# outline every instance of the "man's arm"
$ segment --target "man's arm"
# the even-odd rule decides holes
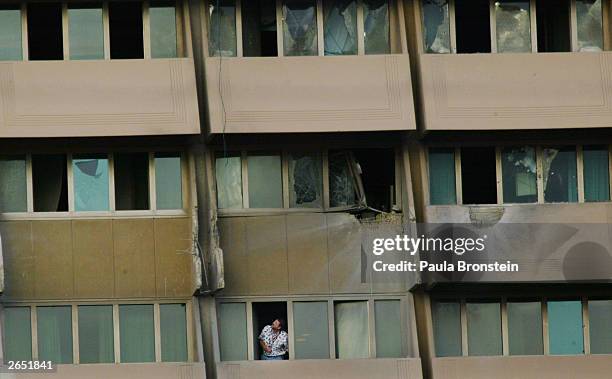
[[[260,339],[259,342],[261,347],[265,352],[270,353],[271,351],[271,350],[263,340],[264,339]]]

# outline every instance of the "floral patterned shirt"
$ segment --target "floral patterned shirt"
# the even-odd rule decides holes
[[[259,340],[263,340],[270,349],[271,347],[271,352],[264,351],[264,355],[269,356],[278,356],[286,354],[288,349],[288,335],[286,331],[275,332],[271,325],[266,325],[263,329],[259,336]]]

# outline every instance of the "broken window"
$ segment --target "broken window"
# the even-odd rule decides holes
[[[102,4],[97,3],[88,4],[86,3],[79,3],[77,4],[69,4],[68,9],[69,31],[69,51],[71,60],[96,59],[104,59],[104,37],[103,14]]]
[[[73,166],[74,188],[74,205],[76,211],[106,211],[110,209],[109,202],[109,170],[108,157],[105,155],[75,155],[72,160]]]
[[[402,338],[401,323],[401,306],[399,300],[376,300],[374,303],[376,347],[376,358],[398,358],[402,357]]]
[[[502,158],[503,197],[504,203],[533,203],[537,202],[536,157],[535,148],[526,146],[524,147],[516,147],[504,148],[502,151]]]
[[[577,187],[577,174],[576,151],[574,146],[557,148],[544,148],[542,161],[543,173],[544,198],[545,202],[578,202]]]
[[[40,306],[36,308],[37,324],[38,359],[46,361],[48,360],[58,364],[69,364],[73,363],[72,317],[72,313],[71,306]]]
[[[182,186],[182,176],[181,157],[179,153],[155,153],[154,157],[155,175],[156,201],[157,210],[183,209]]]
[[[316,2],[313,0],[285,0],[282,7],[283,17],[283,34],[284,56],[310,56],[318,54],[317,35],[317,29]]]
[[[161,357],[162,362],[187,362],[187,343],[186,304],[159,304],[160,329]]]
[[[177,57],[177,37],[176,16],[175,1],[157,1],[151,1],[149,10],[150,24],[151,58],[173,58]]]
[[[460,304],[457,302],[448,302],[436,301],[432,303],[432,318],[435,352],[437,357],[453,357],[462,355],[462,333],[460,311]]]
[[[537,0],[536,5],[537,37],[538,52],[567,52],[571,51],[570,22],[570,0]]]
[[[110,51],[111,59],[140,59],[144,58],[143,33],[142,2],[138,1],[118,2],[120,1],[110,1],[109,6]]]
[[[19,5],[0,5],[0,61],[17,61],[23,59],[22,52],[22,26],[21,11]]]
[[[86,305],[84,306],[78,306],[79,363],[114,363],[114,346],[113,311],[112,305]]]
[[[578,47],[577,45],[578,51],[603,51],[603,45],[602,9],[601,0],[576,0],[577,37]]]
[[[122,153],[114,155],[115,202],[116,210],[145,210],[149,209],[149,163],[148,153]]]
[[[63,54],[62,14],[62,3],[28,3],[27,8],[28,49],[28,54],[29,60],[63,60]]]
[[[281,330],[287,331],[287,302],[252,302],[252,311],[253,333],[254,339],[253,344],[255,353],[255,358],[256,360],[260,359],[263,352],[263,350],[260,345],[259,337],[264,327],[272,324],[276,319],[282,319],[284,323]]]
[[[247,157],[249,196],[249,208],[283,208],[282,185],[281,162],[280,155],[256,154],[252,154]]]
[[[120,350],[121,360],[122,363],[155,362],[155,349],[153,305],[149,304],[139,304],[137,305],[119,305]]]
[[[500,302],[486,302],[478,303],[469,301],[466,305],[468,340],[468,351],[470,356],[493,356],[502,354],[502,337],[501,314]]]
[[[295,350],[295,359],[328,359],[330,355],[329,344],[328,301],[301,301],[299,302],[293,302],[293,314]]]
[[[322,208],[322,164],[320,155],[316,154],[298,154],[294,153],[289,156],[289,199],[290,207],[295,208]]]
[[[368,358],[369,354],[369,331],[368,310],[366,301],[342,301],[334,303],[335,336],[336,344],[336,357],[340,359],[347,359]]]
[[[587,202],[593,202],[608,201],[610,197],[609,156],[608,148],[605,146],[585,146],[583,149],[583,165],[584,187],[584,200]]]
[[[462,194],[463,204],[497,204],[497,189],[495,149],[492,147],[473,147],[471,148],[461,148],[461,164]]]
[[[455,153],[453,148],[430,148],[428,157],[429,163],[429,181],[430,205],[445,205],[456,204],[456,185],[455,162]]]
[[[489,0],[455,0],[455,17],[456,29],[457,53],[491,53],[490,7]]]
[[[19,212],[27,212],[27,196],[26,161],[25,156],[0,156],[0,213]]]
[[[217,200],[217,207],[220,209],[234,209],[243,207],[242,178],[242,162],[240,153],[228,153],[216,158],[215,170],[216,178]]]
[[[324,10],[324,37],[325,55],[353,55],[357,54],[357,0],[327,0],[323,2]]]
[[[242,35],[243,45],[243,54],[245,57],[266,56],[278,56],[277,35],[276,6],[275,0],[251,0],[242,3],[242,23],[243,31]]]
[[[390,24],[389,5],[388,0],[363,0],[364,14],[364,38],[365,54],[388,54],[390,51]]]
[[[499,0],[494,3],[494,13],[496,24],[497,46],[497,52],[503,53],[506,52],[531,52],[531,33],[530,2],[527,0]]]
[[[426,53],[451,53],[450,40],[449,5],[447,0],[422,0],[423,24],[424,48]]]
[[[551,301],[547,302],[548,321],[549,349],[551,355],[575,355],[584,353],[583,334],[582,304],[580,300],[571,300],[569,301]]]
[[[344,152],[330,152],[329,157],[329,188],[330,207],[352,206],[358,203],[355,190],[355,183],[353,177],[353,169],[351,162],[350,155]]]
[[[590,354],[612,354],[612,300],[589,300],[588,303],[589,325],[590,337]]]
[[[208,28],[209,52],[209,56],[236,56],[236,9],[234,0],[222,0],[209,3],[209,30]]]
[[[30,307],[5,307],[3,310],[3,322],[2,327],[4,347],[3,355],[4,361],[19,361],[24,360],[28,361],[32,359],[32,343],[31,314]]]
[[[238,361],[247,360],[248,356],[247,324],[246,307],[246,303],[242,302],[228,302],[218,304],[218,325],[220,357],[221,361]]]
[[[67,171],[67,164],[65,155],[32,155],[32,165],[34,212],[59,212],[68,211]]]
[[[508,302],[507,307],[509,350],[510,355],[543,355],[542,321],[541,304],[538,300],[533,302]]]
[[[367,149],[359,150],[353,150],[353,154],[358,164],[358,170],[355,180],[360,179],[367,204],[370,207],[385,212],[390,212],[396,203],[395,192],[395,154],[393,149]]]

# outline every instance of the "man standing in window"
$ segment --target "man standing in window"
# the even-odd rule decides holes
[[[283,329],[284,323],[283,319],[278,318],[273,321],[273,323],[264,327],[259,336],[260,347],[264,350],[261,356],[261,360],[283,360],[288,350],[288,334]]]

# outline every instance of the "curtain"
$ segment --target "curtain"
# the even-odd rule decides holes
[[[187,362],[187,341],[186,318],[186,304],[160,304],[160,317],[161,353],[163,362]]]
[[[402,341],[403,337],[401,329],[401,321],[400,300],[377,300],[375,303],[375,319],[376,341],[376,354],[378,358],[398,358],[402,356]]]
[[[433,205],[439,205],[456,204],[456,192],[455,169],[455,158],[453,149],[430,149],[429,154],[429,179],[430,203]]]
[[[328,302],[293,302],[295,353],[296,359],[329,359],[329,339],[328,316]]]
[[[155,362],[154,322],[153,317],[153,305],[120,305],[119,307],[121,362],[127,363],[134,362]]]
[[[37,307],[38,352],[40,360],[50,360],[56,363],[72,363],[73,356],[72,343],[72,327],[71,306],[55,306],[53,307]]]
[[[367,302],[363,301],[355,301],[351,302],[340,302],[335,304],[335,320],[336,342],[336,354],[337,358],[342,359],[367,358],[369,355],[369,340],[368,317]]]
[[[111,305],[78,306],[79,316],[78,320],[79,336],[79,353],[80,363],[114,363],[114,357],[113,310]]]
[[[584,166],[584,193],[585,201],[597,202],[598,201],[606,201],[610,199],[609,192],[610,187],[609,180],[608,150],[606,148],[594,149],[585,148],[583,152]]]
[[[32,341],[30,307],[6,307],[4,310],[4,323],[3,327],[4,337],[4,361],[13,360],[32,360]]]

